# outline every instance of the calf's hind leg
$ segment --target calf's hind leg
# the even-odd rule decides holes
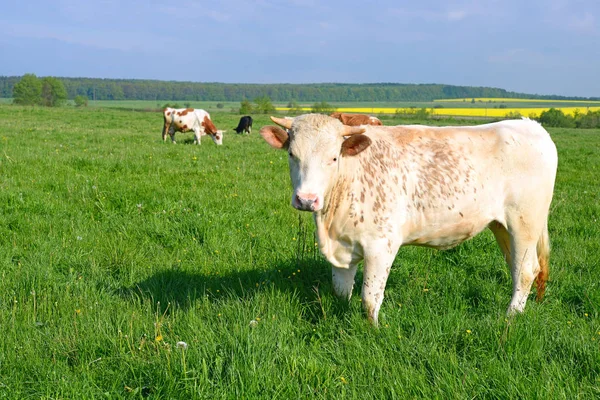
[[[534,280],[537,278],[541,270],[538,256],[538,244],[545,230],[545,220],[542,220],[542,224],[537,223],[536,219],[526,219],[521,215],[508,223],[508,231],[510,238],[510,265],[513,284],[513,292],[510,304],[507,312],[510,314],[523,311]]]

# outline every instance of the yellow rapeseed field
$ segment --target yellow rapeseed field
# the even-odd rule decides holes
[[[490,102],[494,103],[501,102],[507,102],[538,103],[593,103],[600,104],[600,101],[576,100],[560,100],[538,99],[529,99],[507,98],[458,98],[454,99],[436,99],[432,101],[437,102],[472,102],[473,99],[476,102]]]
[[[517,108],[497,108],[471,107],[469,108],[426,108],[427,112],[431,115],[444,116],[488,117],[497,118],[503,118],[509,116],[520,116],[533,118],[537,118],[544,111],[549,110],[549,107],[528,108],[527,107]],[[416,108],[407,108],[347,107],[335,108],[339,112],[354,113],[377,114],[393,114],[397,113],[404,114],[414,114],[420,109]],[[576,113],[584,114],[590,111],[600,111],[600,106],[596,107],[555,107],[567,115],[573,115]],[[279,107],[275,110],[282,111],[289,111],[291,108],[283,107]],[[302,110],[310,112],[311,107],[302,107]]]

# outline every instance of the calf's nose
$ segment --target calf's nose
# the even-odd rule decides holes
[[[296,196],[296,208],[300,210],[309,211],[314,211],[318,206],[319,201],[317,195],[312,193],[302,193],[298,192]]]

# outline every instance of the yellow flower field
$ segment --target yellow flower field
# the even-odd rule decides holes
[[[518,114],[524,117],[537,118],[544,111],[549,110],[549,107],[533,108],[521,107],[523,108],[497,108],[471,107],[469,108],[427,108],[427,112],[431,115],[446,116],[483,117],[502,118],[508,116],[515,116]],[[393,114],[397,113],[414,114],[420,109],[416,108],[401,108],[353,107],[342,107],[335,110],[339,112],[354,113],[377,114]],[[589,111],[600,111],[600,106],[596,107],[561,107],[555,108],[560,110],[567,115],[573,115],[577,112],[581,114],[585,114]],[[291,108],[283,107],[277,107],[276,110],[281,111],[289,111]],[[302,111],[306,111],[310,112],[311,107],[301,107]]]
[[[528,99],[508,98],[457,98],[455,99],[436,99],[432,101],[437,102],[470,102],[474,99],[476,103],[477,102],[490,102],[494,103],[503,102],[536,103],[593,103],[600,104],[600,101],[576,100],[561,100],[539,99]]]

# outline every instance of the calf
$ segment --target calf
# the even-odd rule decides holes
[[[252,125],[253,121],[251,116],[242,116],[239,121],[238,125],[234,130],[239,134],[245,132],[250,135],[252,129]]]
[[[372,125],[379,126],[383,125],[379,119],[375,117],[363,114],[352,114],[337,112],[333,112],[330,116],[339,120],[345,125],[351,126],[368,125]]]
[[[209,135],[214,142],[218,145],[222,144],[223,135],[225,131],[217,130],[210,118],[209,113],[201,109],[185,108],[187,109],[176,109],[167,107],[163,111],[164,122],[163,126],[162,135],[163,141],[166,141],[167,132],[171,138],[172,143],[176,144],[175,137],[175,132],[186,132],[193,131],[195,137],[194,144],[200,144],[201,136]]]
[[[511,120],[471,127],[385,126],[346,127],[338,120],[319,114],[307,114],[291,120],[270,117],[278,126],[265,126],[259,132],[271,146],[288,152],[290,173],[293,188],[292,207],[314,213],[319,249],[332,265],[333,290],[340,297],[350,299],[358,263],[364,259],[364,275],[362,287],[362,303],[369,319],[376,325],[389,271],[401,245],[415,245],[447,250],[476,235],[487,227],[492,231],[511,270],[513,285],[508,313],[519,312],[524,309],[532,284],[536,279],[538,300],[543,296],[548,275],[549,247],[547,221],[557,170],[557,150],[548,133],[537,122],[529,120]]]

